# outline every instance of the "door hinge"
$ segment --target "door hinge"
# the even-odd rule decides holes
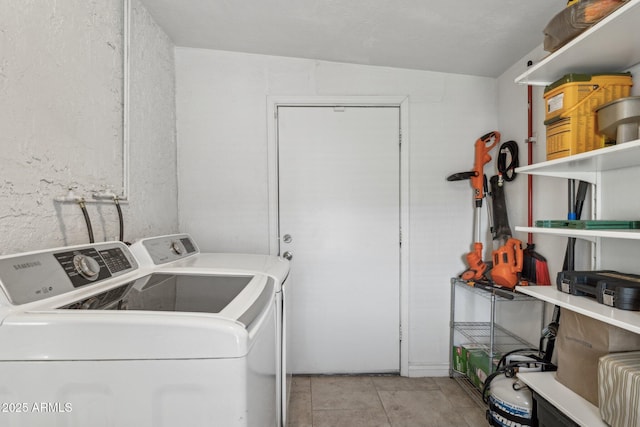
[[[403,339],[403,335],[402,326],[400,326],[399,329],[399,340],[402,341]]]

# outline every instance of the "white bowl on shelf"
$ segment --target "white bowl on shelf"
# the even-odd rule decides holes
[[[640,97],[635,96],[633,97],[626,97],[617,99],[606,104],[596,109],[598,121],[599,132],[610,138],[615,139],[617,144],[639,139],[640,133]]]

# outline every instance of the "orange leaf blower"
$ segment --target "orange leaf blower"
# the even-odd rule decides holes
[[[470,179],[474,194],[474,232],[475,240],[473,244],[473,250],[466,255],[468,269],[460,276],[465,280],[479,280],[484,276],[487,266],[482,259],[483,246],[481,236],[481,219],[482,201],[485,196],[484,187],[485,183],[484,170],[484,165],[492,160],[489,152],[500,142],[500,132],[494,131],[486,134],[479,138],[475,143],[475,155],[473,171],[457,173],[447,177],[447,181],[456,181]]]
[[[510,288],[514,288],[519,280],[518,274],[522,271],[523,261],[523,251],[521,241],[515,238],[509,238],[505,245],[494,251],[492,255],[493,259],[493,266],[491,270],[491,277],[494,282],[499,285]]]

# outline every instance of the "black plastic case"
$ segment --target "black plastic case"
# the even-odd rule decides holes
[[[584,295],[596,298],[596,287],[598,281],[608,277],[603,274],[620,274],[619,272],[610,270],[604,270],[600,271],[562,271],[558,273],[556,282],[558,291],[574,295],[584,296]]]
[[[559,272],[557,278],[557,287],[559,291],[580,296],[588,296],[594,298],[601,304],[625,310],[636,311],[640,311],[640,275],[630,274],[609,270],[604,270],[600,271],[567,271]]]
[[[625,281],[603,280],[598,282],[597,289],[597,299],[599,303],[609,306],[615,307],[623,310],[640,311],[640,283],[630,283]]]

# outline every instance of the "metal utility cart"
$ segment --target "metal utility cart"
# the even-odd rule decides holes
[[[487,359],[486,373],[492,373],[496,368],[491,362],[510,351],[525,348],[537,348],[538,344],[534,345],[502,326],[496,322],[496,314],[499,303],[525,303],[527,311],[521,310],[522,315],[519,321],[532,321],[539,317],[541,331],[543,325],[545,306],[543,302],[534,298],[515,292],[503,290],[487,290],[469,286],[466,281],[456,278],[451,278],[450,338],[450,361],[449,376],[455,379],[479,405],[484,408],[486,404],[482,401],[481,392],[473,383],[466,372],[461,372],[454,369],[453,350],[456,345],[465,344],[472,344],[476,350],[480,350],[486,353]],[[488,321],[462,321],[457,319],[456,312],[456,290],[460,290],[489,301]],[[457,341],[456,338],[464,338],[464,342]]]

